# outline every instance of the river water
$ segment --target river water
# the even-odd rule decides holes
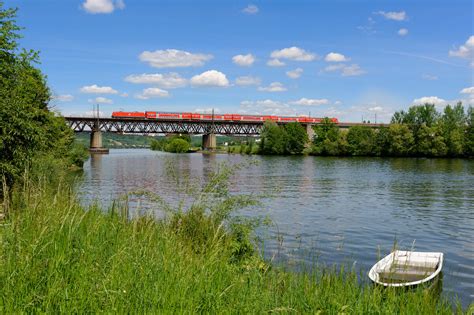
[[[177,203],[176,187],[176,172],[181,179],[187,177],[206,178],[210,171],[221,162],[244,165],[231,179],[231,192],[236,193],[252,193],[273,195],[262,200],[262,205],[241,211],[245,216],[268,216],[274,224],[259,231],[265,241],[265,256],[289,264],[296,262],[351,265],[363,273],[367,272],[379,257],[389,253],[395,242],[400,249],[413,249],[423,251],[437,251],[445,253],[445,264],[443,270],[443,293],[451,297],[457,295],[465,307],[474,300],[474,160],[452,159],[299,157],[248,156],[220,154],[171,154],[143,149],[111,150],[109,155],[94,155],[84,166],[84,179],[80,188],[82,200],[87,203],[96,200],[106,206],[127,192],[143,189],[157,193],[172,203]],[[155,208],[144,200],[135,201],[134,206],[143,212]],[[176,171],[175,176],[171,174],[169,165],[174,165]],[[246,164],[249,159],[257,163]]]

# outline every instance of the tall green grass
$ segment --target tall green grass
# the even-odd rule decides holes
[[[8,217],[0,223],[0,313],[33,312],[59,313],[122,312],[142,313],[147,312],[174,313],[293,313],[338,314],[449,314],[453,312],[453,304],[421,290],[405,292],[386,290],[368,285],[360,284],[354,271],[329,269],[295,273],[271,266],[260,258],[252,236],[253,223],[232,215],[233,210],[256,203],[252,196],[231,196],[225,183],[230,175],[229,170],[221,169],[214,173],[203,187],[197,185],[186,186],[189,191],[196,190],[195,198],[174,208],[168,205],[160,198],[149,193],[157,203],[157,207],[170,213],[166,219],[159,221],[147,216],[129,219],[125,208],[118,203],[106,212],[94,205],[86,209],[79,203],[72,184],[59,178],[53,180],[27,179],[23,185],[12,190],[2,205],[3,211],[8,210]]]

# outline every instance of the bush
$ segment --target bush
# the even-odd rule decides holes
[[[177,153],[185,153],[189,151],[190,147],[190,146],[189,142],[183,139],[179,138],[174,138],[165,145],[164,150],[164,151],[168,152]]]

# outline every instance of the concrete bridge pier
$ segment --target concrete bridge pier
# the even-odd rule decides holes
[[[311,124],[307,124],[306,127],[306,132],[308,136],[309,142],[312,142],[313,140],[313,138],[315,134],[313,127],[313,125]]]
[[[109,149],[102,146],[102,133],[99,131],[91,131],[90,138],[90,146],[89,151],[92,153],[107,154],[109,153]]]
[[[212,150],[216,149],[217,145],[216,136],[216,134],[212,133],[208,134],[204,134],[202,137],[202,148],[205,150]]]

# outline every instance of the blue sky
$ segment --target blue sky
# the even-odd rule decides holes
[[[86,115],[96,103],[101,103],[101,110],[106,116],[115,110],[138,111],[204,111],[214,107],[216,112],[294,115],[330,116],[345,121],[359,121],[363,118],[388,122],[393,112],[424,101],[435,102],[439,108],[459,100],[474,105],[474,52],[473,5],[471,0],[422,1],[245,1],[59,0],[6,0],[5,7],[19,7],[18,22],[24,28],[21,46],[41,51],[41,67],[55,96],[54,107],[66,115]]]

